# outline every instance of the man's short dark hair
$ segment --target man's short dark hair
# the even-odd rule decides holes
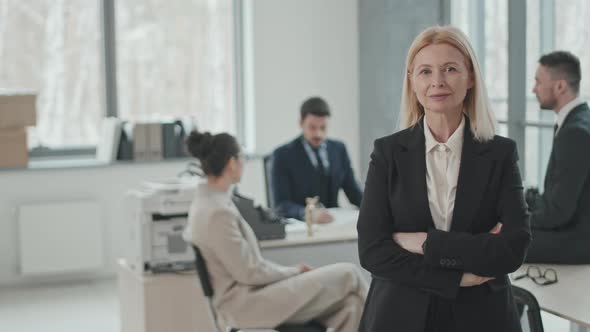
[[[565,79],[573,92],[578,93],[580,88],[581,74],[580,60],[573,54],[566,51],[556,51],[543,55],[539,60],[540,64],[551,69],[555,74],[559,75],[559,79]]]
[[[331,115],[328,104],[322,98],[318,97],[311,97],[303,102],[300,109],[300,118],[302,122],[307,115],[313,115],[321,117],[325,117]]]

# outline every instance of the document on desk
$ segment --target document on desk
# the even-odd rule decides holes
[[[356,224],[358,220],[359,210],[350,208],[331,208],[327,210],[329,210],[330,214],[334,217],[334,221],[330,224],[340,225],[347,224]]]
[[[356,224],[358,217],[359,211],[354,209],[346,208],[330,208],[329,211],[334,218],[333,222],[326,224],[314,224],[313,227],[314,232],[324,229],[328,229],[337,226],[352,224]],[[286,225],[286,233],[291,233],[307,232],[307,225],[303,222],[296,219],[288,218],[289,224]]]

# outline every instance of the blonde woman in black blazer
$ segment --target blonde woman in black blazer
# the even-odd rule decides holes
[[[530,240],[529,217],[523,197],[523,189],[518,167],[516,146],[512,140],[495,135],[495,120],[489,104],[479,65],[472,48],[464,34],[454,27],[431,27],[417,36],[408,53],[401,107],[402,131],[375,141],[358,222],[360,263],[373,277],[361,324],[360,331],[394,331],[415,332],[432,331],[473,332],[521,331],[507,274],[516,270],[523,262]]]

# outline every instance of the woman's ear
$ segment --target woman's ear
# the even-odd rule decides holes
[[[225,168],[223,169],[223,173],[229,173],[229,174],[233,173],[233,172],[236,167],[236,161],[232,156],[225,164]]]
[[[235,157],[231,157],[226,164],[226,169],[231,172],[235,169],[237,165],[236,164],[237,161]]]

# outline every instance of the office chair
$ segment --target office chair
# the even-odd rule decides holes
[[[203,257],[199,248],[193,245],[193,249],[195,256],[195,264],[199,280],[204,294],[206,298],[209,309],[208,313],[216,329],[216,332],[222,332],[222,331],[217,320],[217,314],[212,300],[214,292],[211,284],[206,262]],[[282,325],[274,329],[249,329],[227,328],[226,332],[304,332],[334,332],[333,329],[326,328],[315,322],[311,322],[303,325]]]
[[[527,290],[513,285],[512,288],[514,298],[517,305],[523,306],[527,306],[527,314],[529,326],[531,332],[544,332],[540,310],[538,302],[533,294]]]
[[[271,209],[275,207],[275,204],[272,189],[273,191],[272,184],[272,176],[273,158],[272,153],[268,155],[264,156],[263,160],[264,176],[265,186],[267,201],[267,207]]]

